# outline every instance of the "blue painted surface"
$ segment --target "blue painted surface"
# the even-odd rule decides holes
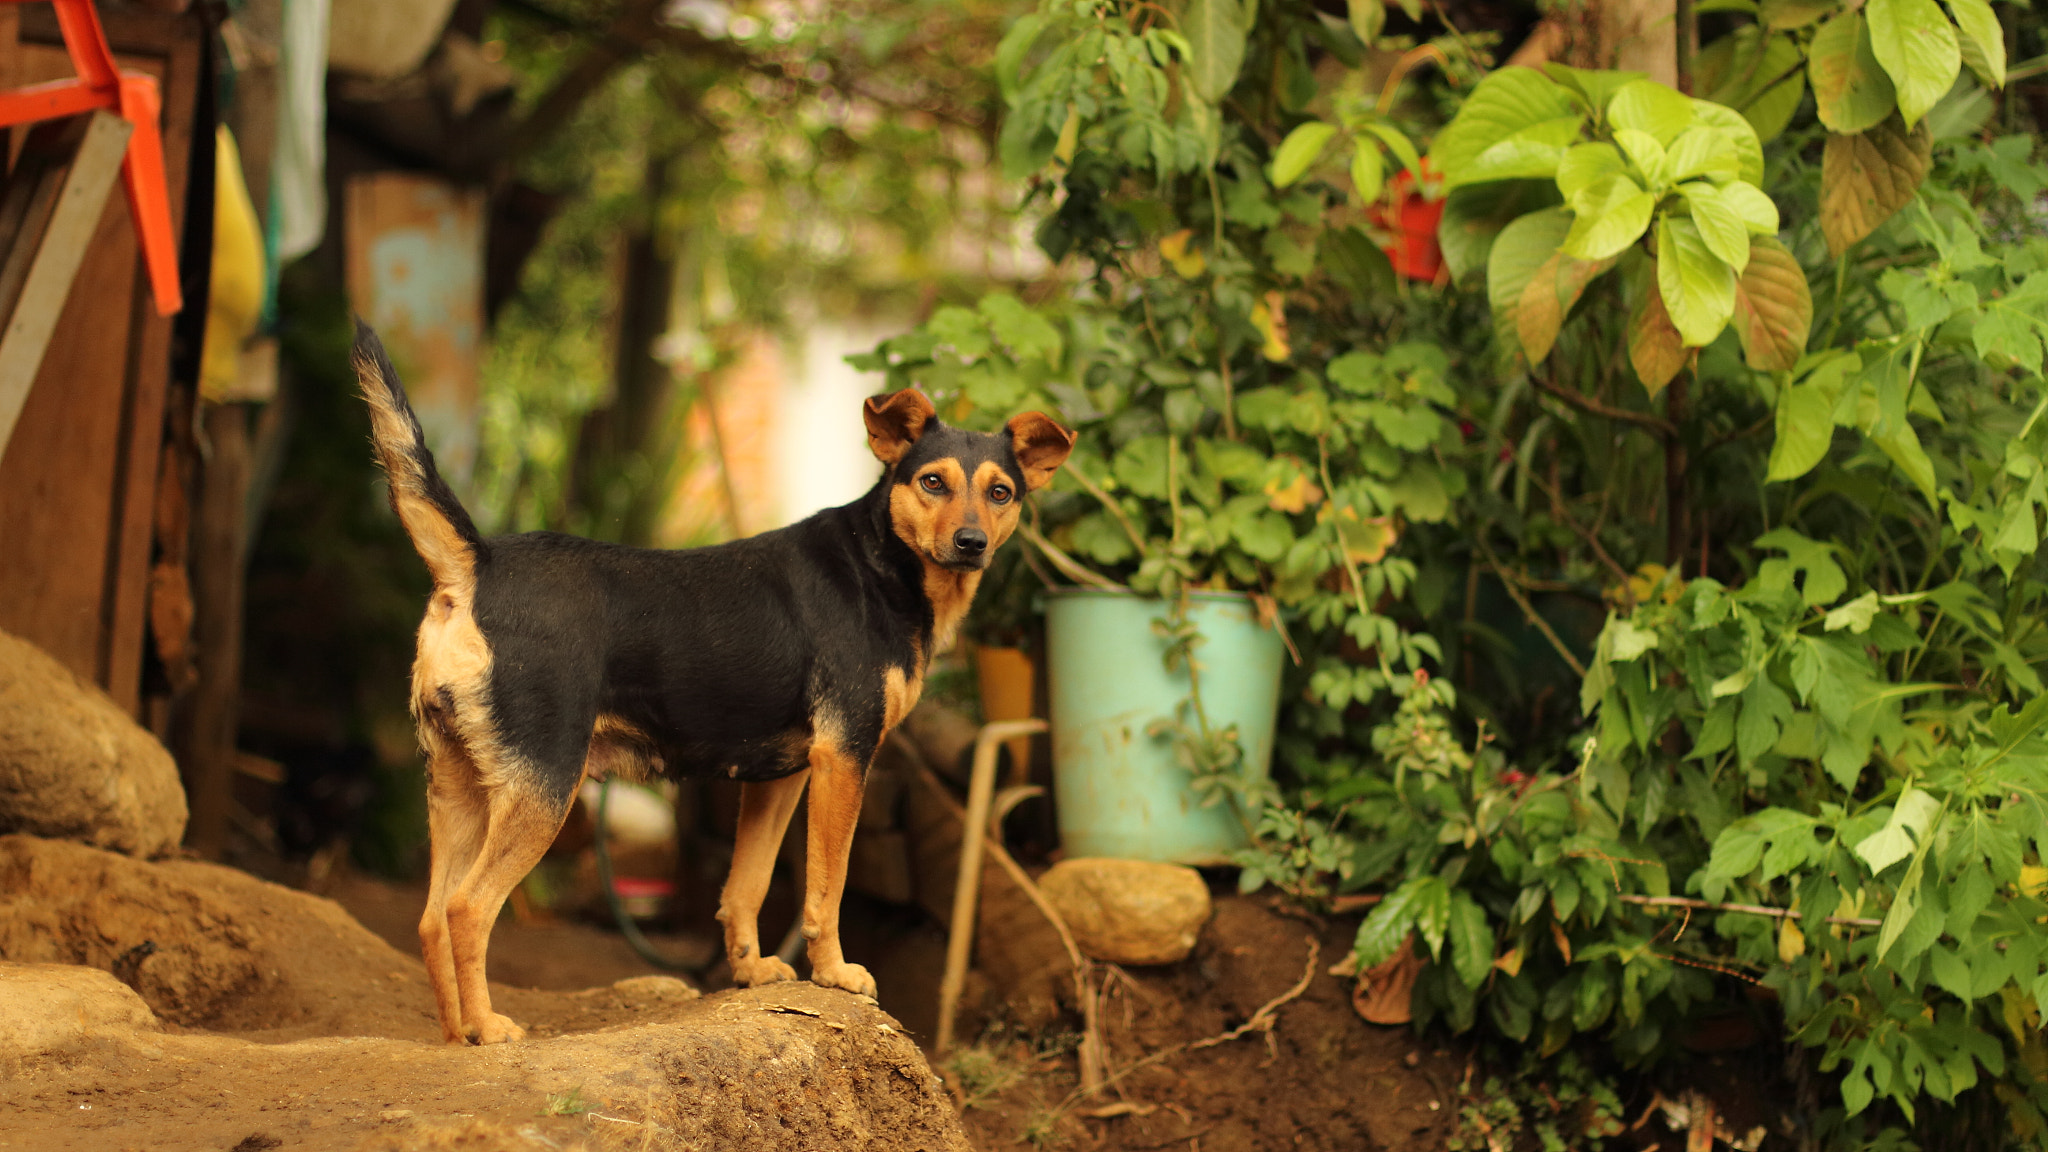
[[[1053,756],[1062,846],[1068,857],[1103,856],[1189,864],[1219,864],[1246,842],[1242,824],[1228,804],[1200,808],[1166,738],[1146,734],[1153,721],[1169,717],[1190,692],[1186,669],[1168,675],[1162,662],[1166,644],[1151,625],[1168,611],[1163,602],[1126,593],[1080,590],[1055,594],[1048,601],[1048,656]],[[1196,650],[1202,669],[1202,701],[1213,726],[1237,725],[1248,762],[1261,774],[1270,766],[1284,646],[1276,630],[1260,626],[1247,596],[1196,592],[1191,615],[1207,641]]]

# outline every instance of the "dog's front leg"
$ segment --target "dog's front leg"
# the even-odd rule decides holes
[[[810,773],[807,769],[777,780],[743,783],[732,863],[717,917],[724,926],[727,955],[736,985],[749,986],[795,979],[796,972],[775,955],[763,955],[759,945],[758,914],[769,887],[780,845]]]
[[[806,894],[803,915],[803,933],[808,940],[813,982],[870,997],[876,996],[876,984],[865,967],[845,961],[839,936],[839,914],[850,858],[850,847],[862,806],[865,775],[863,765],[836,746],[821,741],[813,745],[809,807]]]

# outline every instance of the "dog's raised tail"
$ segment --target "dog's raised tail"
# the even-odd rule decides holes
[[[413,544],[429,570],[438,589],[473,589],[476,563],[485,553],[485,545],[470,517],[438,471],[420,425],[411,408],[399,378],[374,330],[357,318],[352,358],[361,394],[370,409],[373,446],[388,479],[391,503]]]

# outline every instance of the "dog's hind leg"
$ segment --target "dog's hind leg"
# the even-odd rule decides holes
[[[569,810],[573,787],[559,795],[515,773],[506,773],[490,791],[488,828],[475,862],[447,900],[447,920],[460,996],[462,1018],[468,1038],[481,1045],[523,1038],[524,1030],[492,1009],[486,977],[485,959],[492,927],[508,895],[541,858],[559,832]]]
[[[848,870],[851,844],[862,806],[865,780],[864,765],[832,741],[818,740],[811,748],[806,895],[803,908],[803,933],[808,940],[813,982],[871,997],[876,994],[875,981],[864,967],[844,961],[839,934],[839,912]]]
[[[430,884],[426,907],[419,926],[422,951],[446,1042],[466,1043],[454,953],[451,944],[447,912],[448,897],[472,867],[483,844],[488,824],[488,797],[476,777],[475,767],[461,748],[459,744],[435,742],[429,768],[428,809],[431,849]]]
[[[806,770],[774,781],[742,783],[738,825],[731,867],[716,916],[724,926],[727,953],[736,985],[749,986],[794,979],[795,971],[775,955],[763,955],[759,945],[758,914],[769,887],[780,845],[810,773]]]

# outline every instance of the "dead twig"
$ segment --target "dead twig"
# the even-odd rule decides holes
[[[1651,907],[1664,907],[1731,912],[1767,916],[1785,919],[1804,919],[1803,913],[1796,910],[1749,904],[1714,902],[1689,897],[1667,896],[1660,897],[1629,894],[1619,894],[1616,898],[1622,902]],[[1858,917],[1830,916],[1825,918],[1826,923],[1857,927],[1873,928],[1882,927],[1881,919]]]
[[[1020,523],[1016,530],[1064,575],[1080,584],[1104,590],[1122,591],[1123,587],[1092,571],[1073,559],[1055,545],[1034,527],[1027,523]]]
[[[1160,1050],[1108,1075],[1102,1087],[1113,1087],[1130,1074],[1185,1052],[1217,1046],[1239,1038],[1251,1031],[1261,1031],[1270,1039],[1272,1029],[1277,1023],[1276,1009],[1302,995],[1313,980],[1320,951],[1319,942],[1313,937],[1308,937],[1309,953],[1303,976],[1294,986],[1265,1003],[1243,1024],[1227,1032],[1202,1040],[1179,1045]],[[1054,1111],[1055,1116],[1069,1112],[1083,1097],[1083,1089],[1076,1088]]]
[[[1577,676],[1583,680],[1588,673],[1583,664],[1570,650],[1548,622],[1537,613],[1530,602],[1481,536],[1475,535],[1473,540],[1508,593],[1522,611],[1528,621],[1538,629]]]

